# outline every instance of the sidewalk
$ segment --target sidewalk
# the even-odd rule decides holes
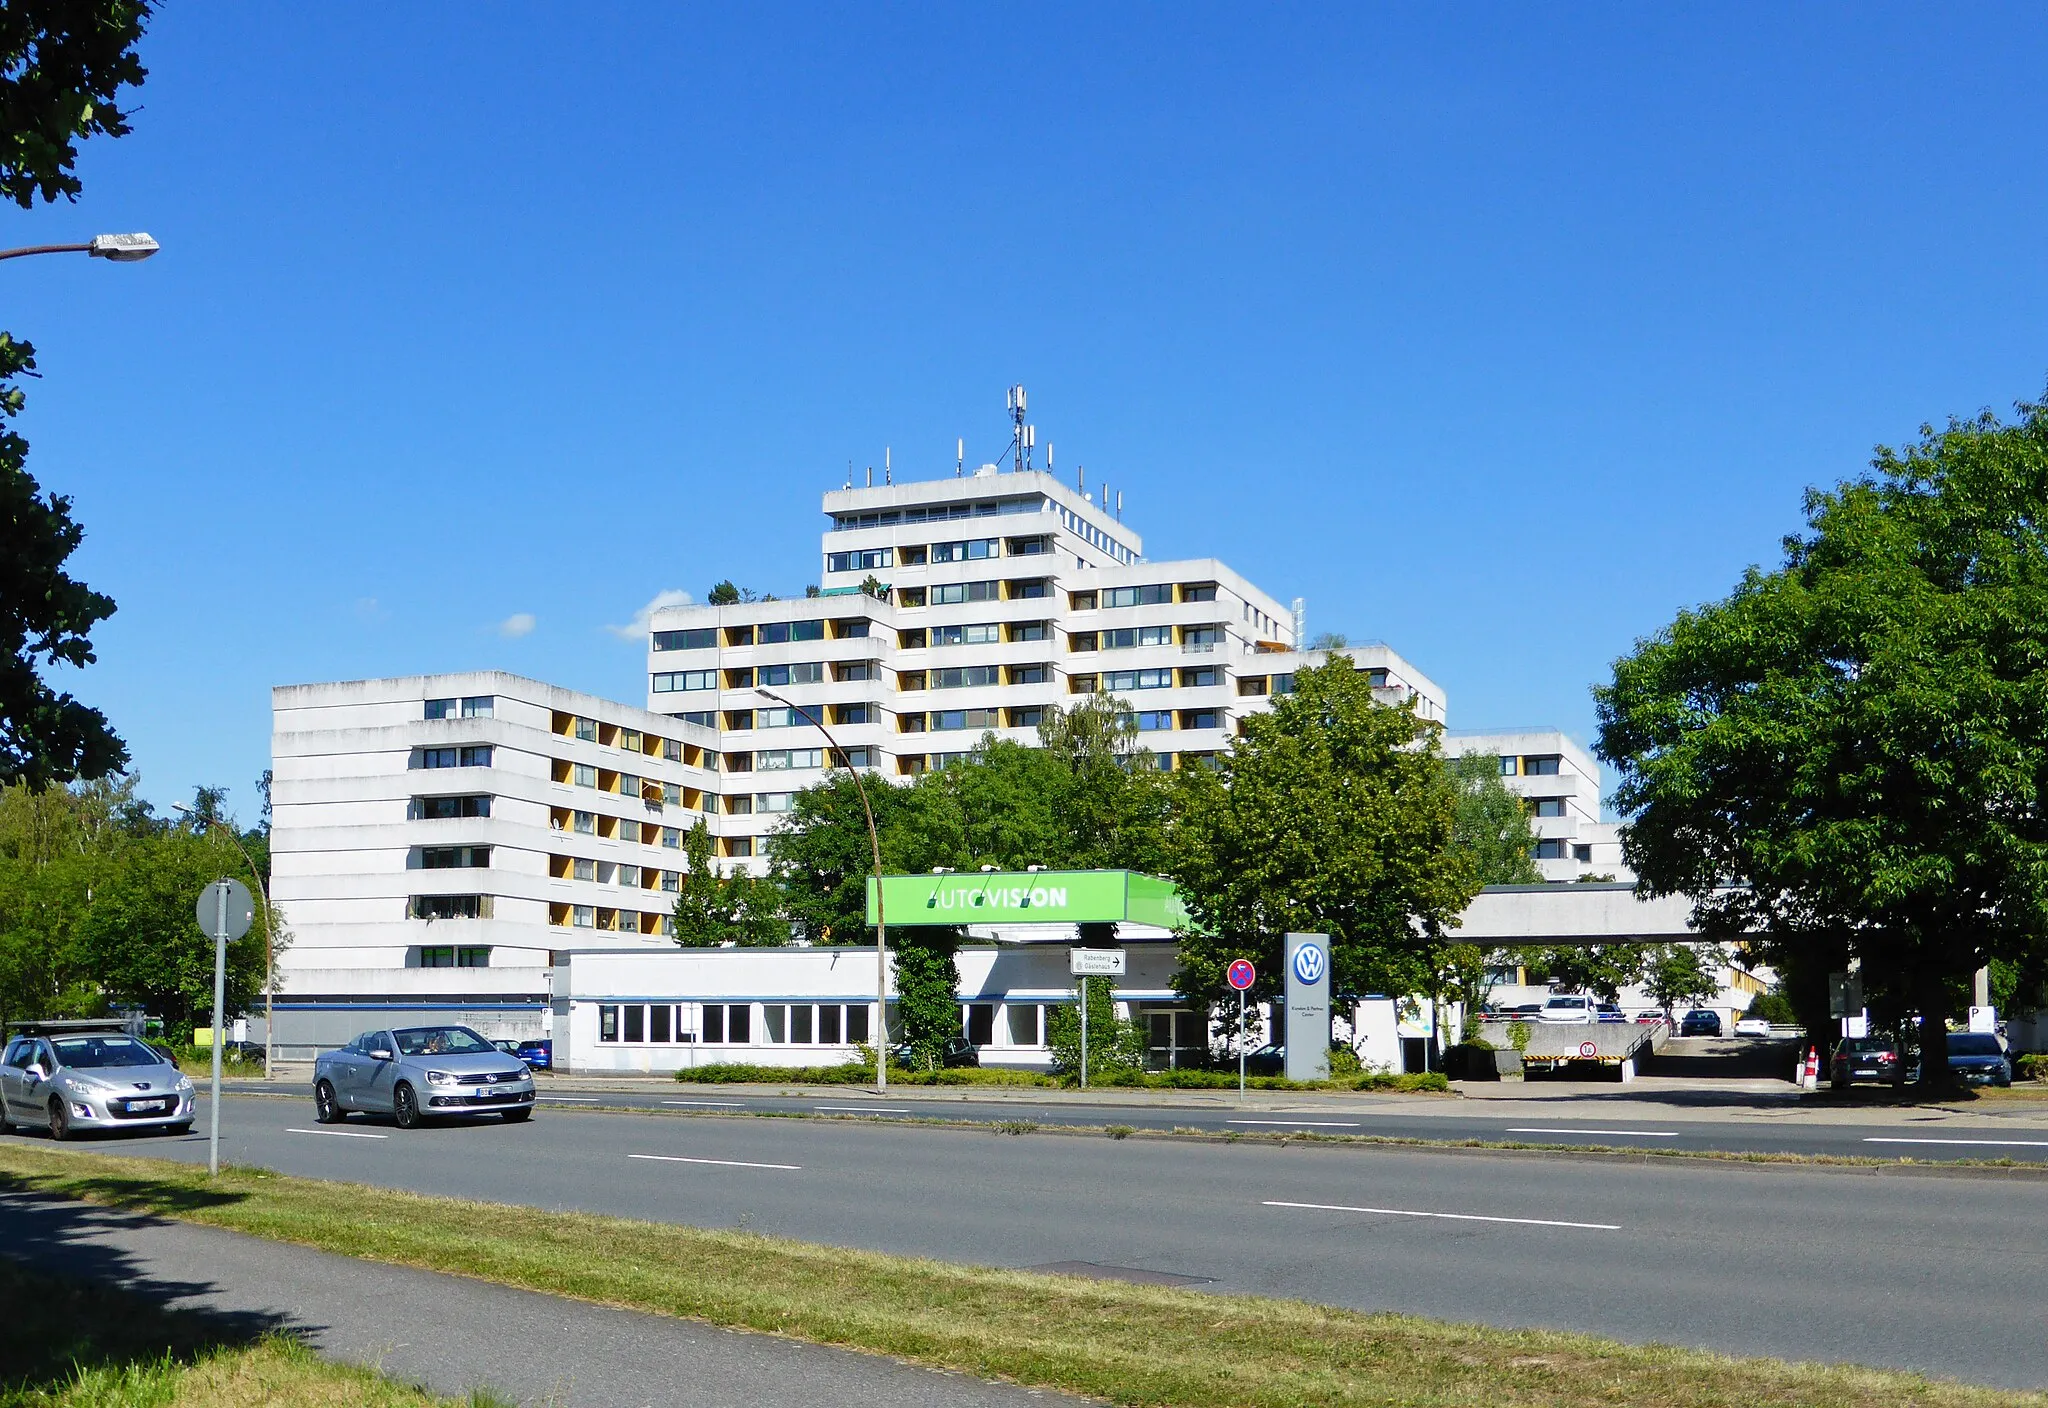
[[[53,1276],[103,1283],[211,1321],[223,1344],[240,1343],[271,1329],[294,1332],[328,1358],[367,1365],[451,1397],[485,1385],[515,1402],[559,1408],[644,1408],[655,1404],[787,1408],[858,1402],[866,1408],[1006,1408],[1081,1400],[901,1364],[890,1359],[523,1291],[482,1281],[363,1261],[216,1229],[139,1216],[55,1198],[0,1194],[0,1246],[7,1256]]]

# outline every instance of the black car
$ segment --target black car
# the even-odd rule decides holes
[[[1678,1035],[1682,1037],[1697,1037],[1704,1036],[1719,1037],[1723,1035],[1723,1026],[1719,1013],[1709,1009],[1693,1009],[1687,1013],[1681,1021]]]
[[[1268,1076],[1281,1076],[1285,1074],[1286,1048],[1284,1044],[1268,1044],[1244,1055],[1244,1067],[1247,1075]]]
[[[980,1066],[978,1049],[962,1035],[946,1038],[941,1048],[940,1065],[947,1068],[975,1068]],[[890,1058],[892,1063],[907,1068],[913,1064],[913,1049],[907,1042],[893,1049]]]
[[[2003,1087],[2011,1085],[2012,1067],[1997,1036],[1992,1033],[1949,1033],[1947,1040],[1947,1059],[1951,1074],[1960,1084],[1992,1084]]]
[[[1830,1061],[1830,1084],[1838,1089],[1861,1081],[1899,1086],[1906,1078],[1905,1066],[1892,1040],[1883,1036],[1847,1037],[1835,1048]]]

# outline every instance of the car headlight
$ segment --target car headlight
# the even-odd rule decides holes
[[[450,1086],[456,1084],[456,1077],[448,1072],[430,1070],[426,1074],[426,1080],[428,1084],[436,1086]]]
[[[190,1093],[195,1089],[194,1084],[189,1077],[180,1074],[175,1089],[180,1094]]]

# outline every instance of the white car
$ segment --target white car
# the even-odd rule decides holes
[[[1598,1004],[1594,997],[1583,995],[1555,995],[1548,999],[1537,1016],[1539,1022],[1558,1024],[1591,1024],[1598,1020]]]
[[[1766,1037],[1772,1036],[1771,1025],[1768,1020],[1761,1018],[1744,1017],[1737,1019],[1734,1025],[1735,1036]]]

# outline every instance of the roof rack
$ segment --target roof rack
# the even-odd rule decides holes
[[[8,1029],[19,1035],[49,1035],[98,1032],[119,1032],[139,1037],[143,1035],[145,1018],[139,1013],[120,1016],[85,1019],[62,1019],[19,1021],[8,1024]]]

